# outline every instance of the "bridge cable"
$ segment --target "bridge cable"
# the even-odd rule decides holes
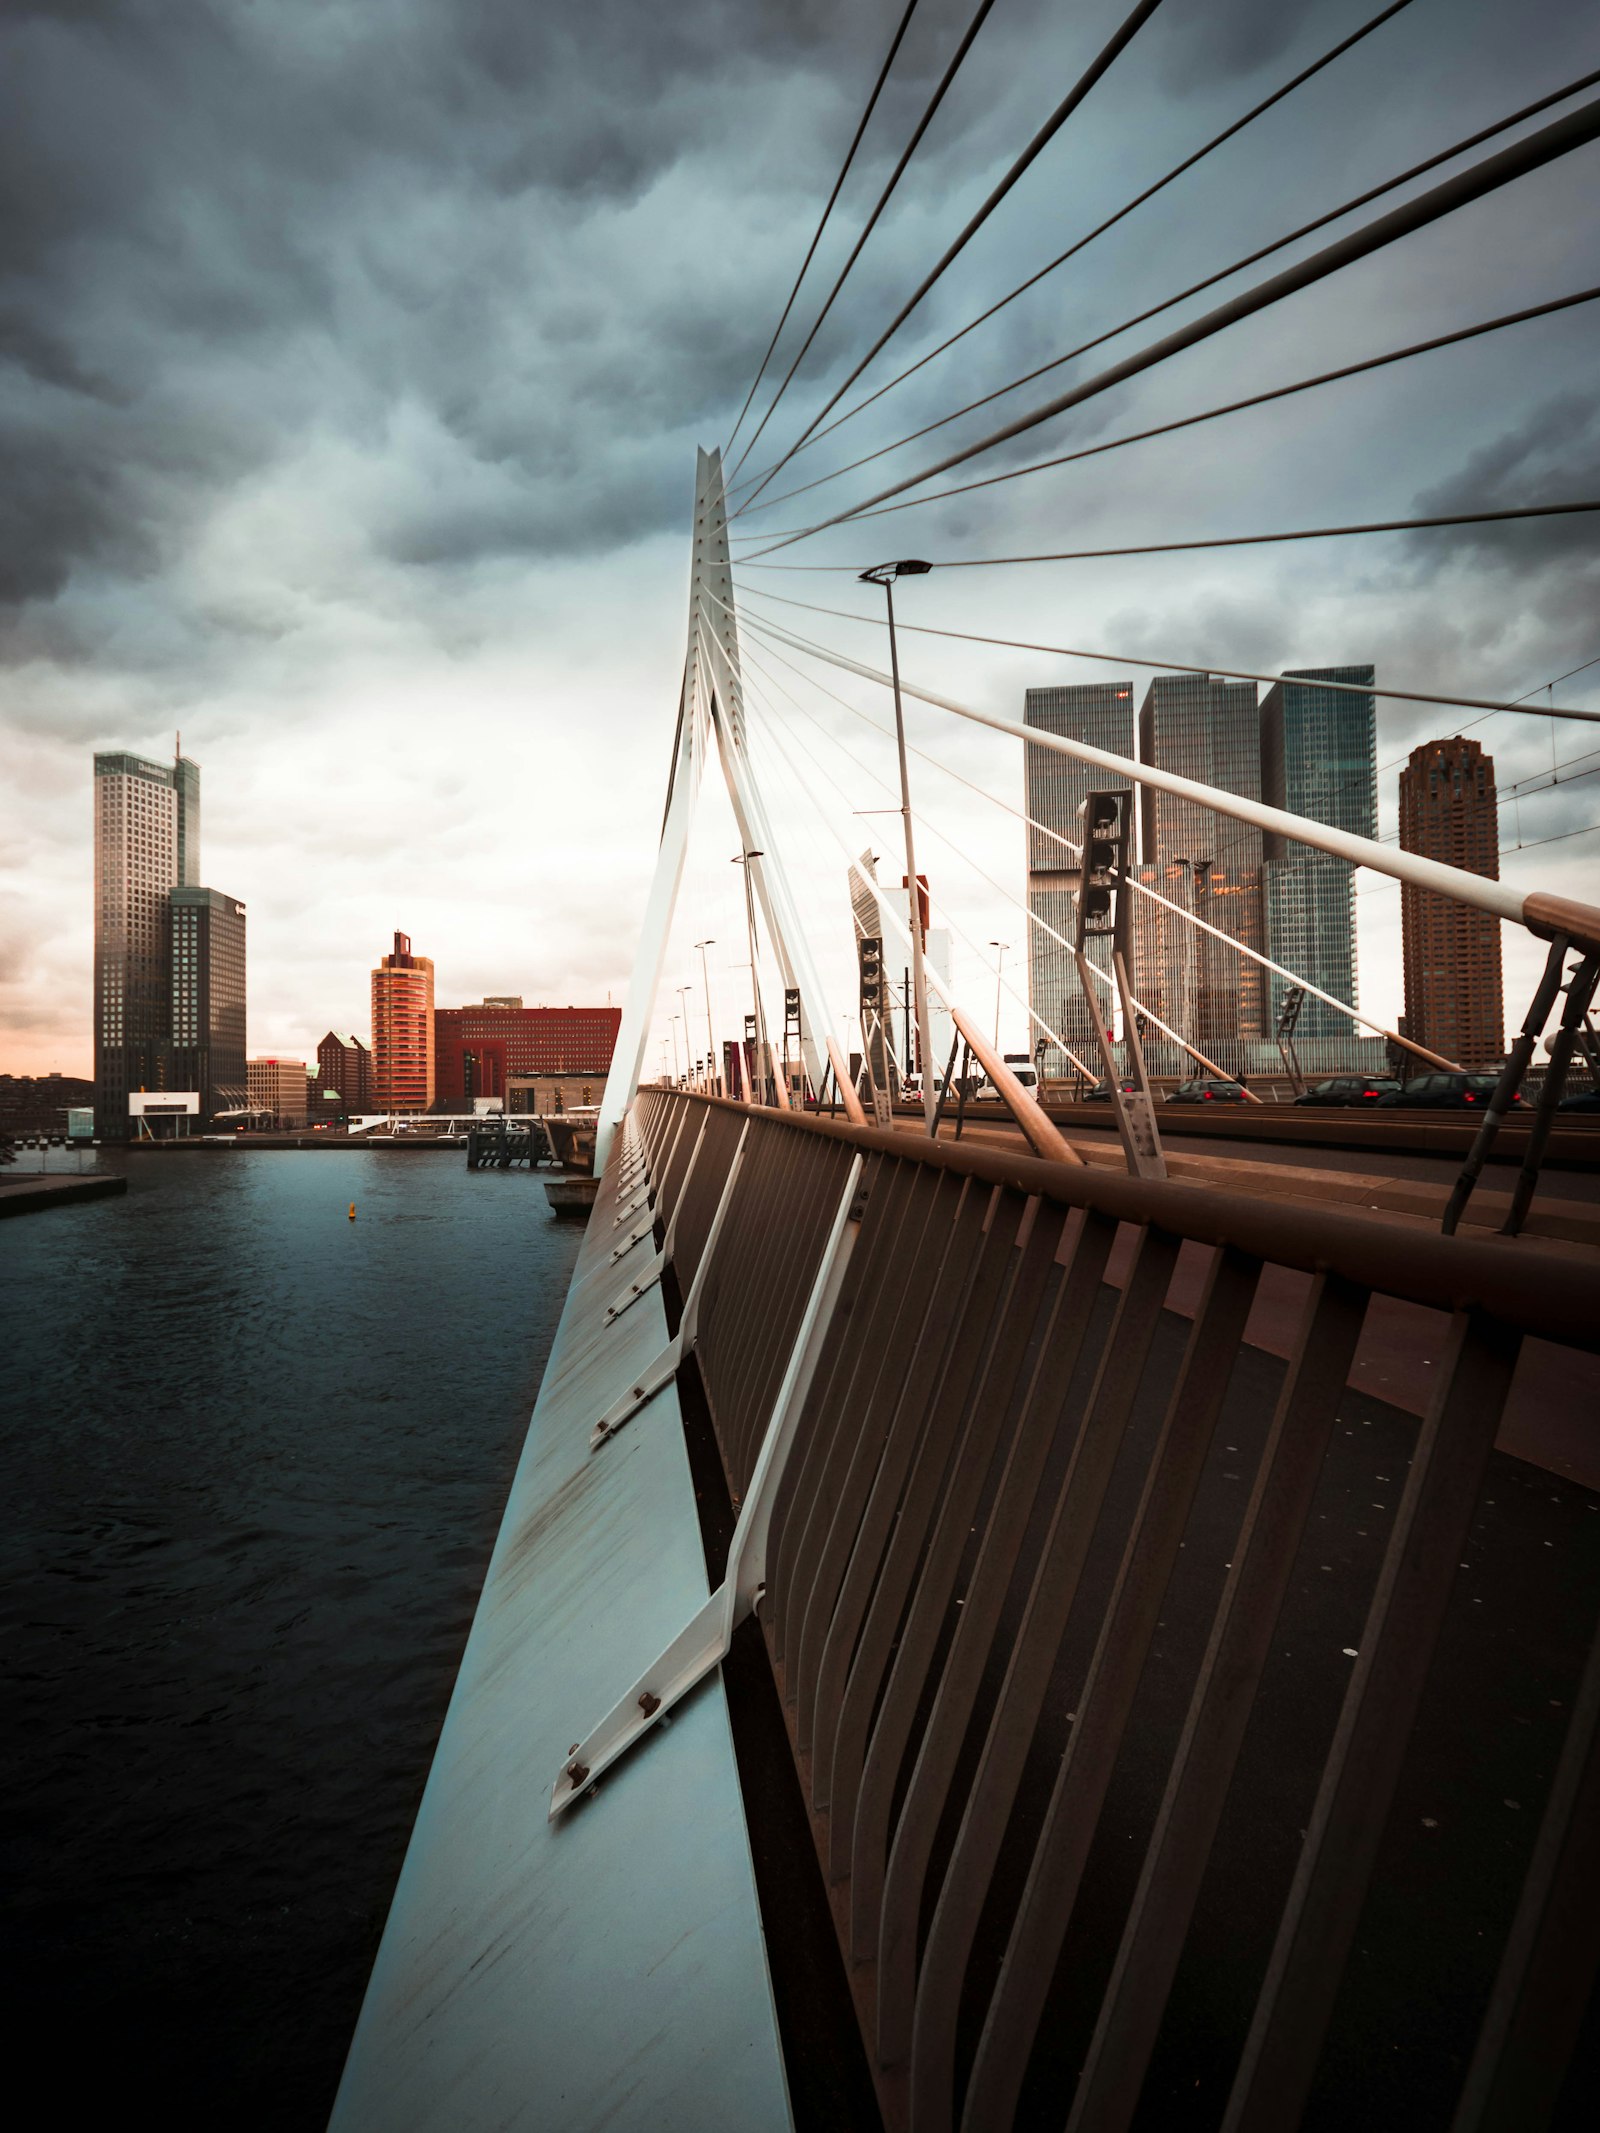
[[[895,33],[790,293],[724,449],[724,458],[732,448],[791,311],[860,144],[919,0],[909,0]]]
[[[773,746],[792,777],[806,792],[824,825],[851,867],[859,867],[859,857],[851,853],[809,784],[802,765],[791,755],[775,719],[770,730],[762,728],[762,738]],[[1072,1051],[1063,1038],[1011,985],[1004,982],[1001,972],[997,968],[995,977],[1002,988],[1054,1045],[1068,1057],[1091,1079],[1099,1079]],[[941,898],[937,903],[940,914],[982,966],[987,967],[987,960],[951,915]],[[826,770],[822,774],[847,804],[849,797]],[[884,888],[874,880],[872,884],[881,906],[884,900]],[[930,907],[936,901],[929,891]]]
[[[826,318],[922,138],[944,98],[995,0],[981,0],[969,25],[834,284],[760,422],[728,478],[732,482],[767,425]]]
[[[1039,472],[1071,464],[1316,388],[1600,299],[1598,285],[1324,372],[1158,425],[928,494],[842,515],[850,523],[904,511],[999,485]],[[786,544],[789,538],[807,537],[823,527],[811,527],[729,535],[735,541]],[[751,564],[770,547],[734,560]],[[810,483],[785,494],[795,496],[821,483]]]
[[[1006,197],[1158,7],[1163,0],[1136,0],[1136,4],[1049,118],[1028,143],[973,216],[868,351],[787,451],[761,476],[749,503],[803,447],[814,432],[914,311]],[[1410,0],[1396,0],[1392,12]]]
[[[919,625],[897,618],[897,630],[990,646],[1184,674],[1207,674],[1233,680],[1247,680],[1273,685],[1285,677],[1197,661],[1175,662],[1128,654],[1120,655]],[[1388,699],[1498,712],[1525,708],[1518,703],[1459,695],[1331,681],[1317,681],[1318,688]],[[780,604],[881,629],[880,619],[797,600],[760,588],[739,587],[742,598]],[[1545,705],[1528,710],[1530,716],[1561,717],[1600,724],[1600,711]],[[835,657],[824,648],[808,642],[806,647]]]
[[[1012,439],[1228,328],[1594,140],[1600,133],[1600,99],[1595,99],[1308,256],[1000,427],[824,521],[815,531],[882,503]],[[1028,381],[1022,379],[852,464],[861,466]],[[1139,322],[1135,318],[1041,368],[1049,369]],[[1217,274],[1181,293],[1186,296],[1224,276]]]
[[[1295,972],[1166,897],[1150,885],[1128,875],[1127,886],[1197,928],[1214,936],[1240,955],[1298,985],[1352,1019],[1388,1038],[1395,1033]],[[909,751],[953,780],[1078,857],[1082,848],[1077,843],[969,779],[936,756],[908,743]],[[1071,946],[1028,906],[984,871],[949,838],[914,808],[913,817],[941,841],[957,851],[991,888],[1011,902],[1026,910],[1029,918],[1065,948]],[[764,648],[780,663],[885,738],[891,740],[895,737],[868,714],[780,656],[758,625],[754,632]],[[862,768],[857,758],[786,690],[782,693],[828,738]],[[745,645],[744,655],[764,673]]]
[[[900,384],[1048,276],[1114,226],[1403,9],[1412,0],[1392,0],[1388,6],[1171,169],[1067,249],[936,346],[812,437],[810,431],[768,471],[774,475],[806,442],[831,433]],[[924,285],[823,412],[825,416],[881,348],[954,255],[953,251]],[[972,224],[957,245],[965,242]]]
[[[1379,522],[1112,547],[1088,550],[991,557],[930,558],[934,568],[942,570],[980,568],[1177,553],[1509,521],[1529,520],[1600,511],[1600,501],[1575,501]],[[741,566],[764,570],[844,573],[859,576],[864,566],[852,563],[784,565],[740,558]]]

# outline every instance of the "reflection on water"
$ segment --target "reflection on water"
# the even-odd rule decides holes
[[[315,2127],[325,2119],[581,1234],[550,1219],[540,1186],[525,1174],[467,1173],[462,1152],[229,1150],[171,1155],[50,1151],[47,1168],[125,1167],[128,1195],[0,1223],[0,1481],[8,1687],[0,1770],[9,2001],[46,2056],[66,2117],[143,2098],[165,2125]],[[41,1163],[25,1149],[13,1176]]]

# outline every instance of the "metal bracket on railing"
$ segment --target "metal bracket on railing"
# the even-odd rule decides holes
[[[749,1129],[747,1121],[738,1141],[689,1292],[686,1296],[677,1334],[658,1354],[631,1392],[600,1418],[590,1436],[591,1454],[607,1441],[664,1387],[680,1362],[695,1346],[700,1296],[743,1160]],[[626,1303],[607,1311],[607,1324],[628,1307]],[[671,1255],[664,1248],[653,1280]]]
[[[622,1301],[609,1305],[606,1311],[604,1323],[609,1324],[621,1317],[639,1298],[660,1281],[666,1261],[664,1254],[658,1254],[650,1272],[641,1279],[632,1283],[626,1296]]]
[[[739,1622],[753,1610],[765,1588],[768,1540],[773,1507],[858,1234],[862,1202],[857,1193],[863,1159],[853,1159],[739,1515],[722,1583],[604,1718],[568,1754],[552,1789],[548,1818],[553,1821],[622,1754],[723,1659]]]
[[[642,1225],[610,1253],[610,1263],[615,1265],[645,1239],[653,1234],[654,1223],[653,1219]]]
[[[684,1351],[681,1333],[668,1342],[640,1375],[627,1394],[612,1405],[595,1424],[589,1441],[591,1453],[606,1442],[652,1400],[673,1378]]]

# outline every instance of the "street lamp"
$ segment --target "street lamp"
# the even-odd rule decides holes
[[[994,1032],[994,1047],[998,1051],[1000,1040],[999,1036],[1003,961],[1004,955],[1012,944],[997,940],[990,940],[989,945],[998,950],[997,965],[996,1005]]]
[[[681,1018],[683,1022],[684,1054],[686,1070],[686,1083],[688,1078],[688,1069],[691,1063],[688,1052],[689,1036],[689,1016],[687,1006],[686,993],[693,988],[691,983],[675,988],[680,1001]]]
[[[934,1129],[936,1113],[922,935],[921,911],[909,794],[908,769],[891,584],[900,577],[927,575],[932,567],[926,560],[908,559],[881,565],[860,574],[860,581],[882,586],[886,596],[897,743],[908,902],[911,935],[914,996],[924,1115],[931,1133]]]
[[[669,1019],[669,1027],[672,1040],[674,1088],[680,1086],[682,1078],[680,1068],[676,1026],[680,1016],[672,1015]]]
[[[757,1062],[762,1087],[766,1080],[766,1036],[758,973],[754,903],[751,863],[765,855],[761,849],[748,849],[733,857],[732,863],[743,867],[747,917]],[[752,1098],[756,1082],[756,1071],[750,1075]]]
[[[724,1093],[721,1084],[721,1077],[715,1071],[716,1046],[714,1038],[706,950],[716,942],[713,938],[695,943],[701,959],[707,1022],[708,1052],[708,1065],[712,1078],[711,1092],[720,1095]]]

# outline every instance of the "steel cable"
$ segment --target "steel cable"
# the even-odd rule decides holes
[[[804,446],[835,406],[919,305],[1003,201],[1163,0],[1138,0],[1136,5],[1029,143],[865,355],[784,454],[760,479],[747,502],[751,501]],[[1409,0],[1396,0],[1396,7],[1409,4]]]
[[[1408,5],[1412,0],[1393,0],[1391,4],[1290,79],[1082,237],[1050,263],[1038,270],[892,379],[812,436],[810,442],[827,435],[881,398],[1037,284],[1276,105]],[[800,448],[798,444],[769,470],[773,473]],[[863,362],[835,398],[839,398],[866,366]],[[871,353],[875,356],[890,336],[886,333]]]
[[[1094,457],[1332,383],[1600,299],[1600,285],[1418,342],[1158,425],[941,490],[868,510],[852,511],[829,524],[874,518],[967,494]],[[752,534],[731,534],[731,540],[783,544],[823,529],[818,526]],[[751,563],[768,550],[759,549],[737,561]],[[818,482],[786,493],[790,498],[822,483]]]
[[[948,90],[995,1],[980,0],[977,10],[864,226],[850,254],[760,422],[728,479],[735,477],[770,420],[814,340]]]
[[[1600,99],[1596,99],[1272,276],[992,432],[821,523],[822,528],[880,504],[1035,427],[1397,241],[1593,140],[1600,132]],[[837,471],[832,480],[954,420],[1110,338],[1291,241],[1287,238],[1214,275],[992,394]],[[1354,201],[1292,234],[1298,237],[1360,204]],[[1465,142],[1444,153],[1460,154]]]
[[[731,450],[795,302],[888,76],[919,0],[909,0],[874,85],[790,293],[724,449],[724,456]]]

